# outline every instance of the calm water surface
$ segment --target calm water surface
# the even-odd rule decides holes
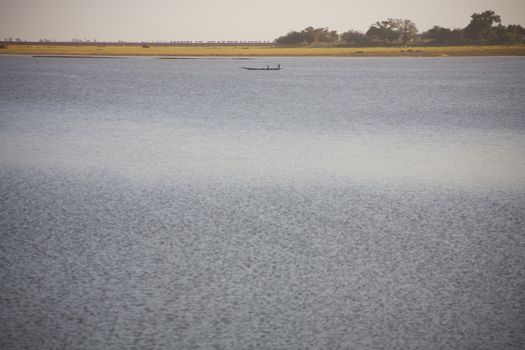
[[[141,349],[145,348],[210,349],[522,349],[525,344],[525,58],[310,58],[159,60],[150,58],[96,59],[0,57],[0,349]],[[243,71],[240,66],[265,66],[279,63],[286,69],[279,71]]]

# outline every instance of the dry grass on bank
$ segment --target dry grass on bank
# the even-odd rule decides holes
[[[439,47],[415,47],[409,48],[385,47],[352,48],[330,47],[322,48],[308,47],[245,46],[159,46],[151,45],[147,48],[137,45],[122,46],[114,45],[47,45],[43,44],[35,45],[16,44],[9,45],[5,48],[0,49],[0,54],[56,55],[137,56],[232,56],[236,57],[253,56],[288,56],[292,57],[313,56],[344,57],[377,57],[390,56],[394,57],[413,56],[419,57],[460,56],[525,56],[525,45],[507,46],[461,46]]]

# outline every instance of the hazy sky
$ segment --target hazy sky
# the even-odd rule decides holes
[[[122,0],[0,0],[0,39],[11,36],[29,40],[47,39],[68,40],[75,38],[86,39],[140,41],[201,40],[271,40],[292,30],[300,30],[307,26],[326,27],[341,32],[351,29],[365,31],[373,22],[390,17],[412,19],[422,32],[436,24],[447,27],[465,27],[472,13],[492,9],[502,17],[504,24],[525,24],[525,0],[314,0]]]

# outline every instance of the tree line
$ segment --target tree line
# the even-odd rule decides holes
[[[480,13],[474,13],[471,17],[470,23],[464,28],[445,28],[437,25],[423,33],[419,33],[416,24],[408,19],[391,18],[373,23],[365,33],[359,31],[351,30],[340,34],[327,28],[320,28],[308,27],[300,31],[293,31],[274,40],[277,45],[303,45],[323,43],[330,44],[336,44],[344,46],[387,46],[416,44],[437,45],[451,45],[514,44],[525,43],[525,29],[520,25],[509,25],[505,26],[501,24],[501,17],[491,10]]]

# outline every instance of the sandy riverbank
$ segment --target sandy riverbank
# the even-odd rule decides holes
[[[390,47],[349,48],[335,47],[320,48],[316,47],[287,47],[265,46],[181,46],[151,45],[146,48],[140,45],[52,45],[34,45],[14,44],[1,49],[0,54],[56,55],[69,55],[124,56],[215,56],[238,57],[263,56],[294,56],[361,57],[402,57],[406,56],[425,57],[456,56],[525,56],[525,45],[507,46],[460,46],[438,47],[414,47],[410,48]]]

